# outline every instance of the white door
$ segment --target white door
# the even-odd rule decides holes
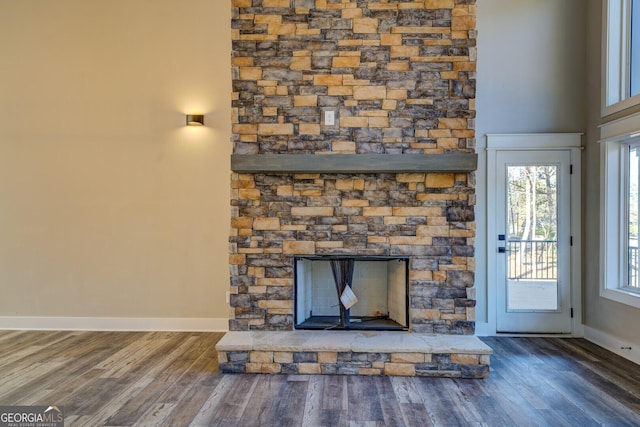
[[[571,282],[571,175],[571,151],[505,151],[496,152],[495,218],[497,235],[488,237],[496,240],[497,318],[495,331],[507,333],[572,333]]]

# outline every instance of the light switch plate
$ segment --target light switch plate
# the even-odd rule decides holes
[[[320,122],[321,128],[331,130],[335,130],[339,129],[339,121],[340,113],[336,107],[322,107],[320,117]]]
[[[334,126],[335,124],[335,112],[330,110],[325,110],[324,113],[324,124],[327,126]]]

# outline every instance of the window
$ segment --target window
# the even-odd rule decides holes
[[[605,57],[603,71],[605,81],[603,85],[604,90],[603,99],[603,115],[608,115],[640,103],[640,0],[609,0],[604,2],[605,7],[604,38]]]
[[[626,189],[625,200],[626,209],[625,216],[625,221],[626,225],[625,236],[626,247],[622,250],[626,258],[625,265],[627,266],[623,284],[623,289],[636,292],[640,291],[640,285],[638,272],[640,271],[638,244],[638,221],[640,210],[639,190],[640,176],[640,144],[627,145],[625,152],[627,158],[625,163],[627,171],[625,182]]]
[[[640,0],[632,0],[631,21],[630,61],[630,94],[632,98],[640,93]]]
[[[602,169],[601,173],[603,193],[601,203],[601,245],[600,249],[601,265],[601,278],[600,295],[606,298],[640,308],[640,252],[639,248],[640,226],[640,115],[633,115],[601,126],[602,141],[601,146]]]
[[[612,300],[640,308],[640,113],[634,113],[608,122],[600,126],[601,154],[601,168],[600,257],[601,262],[600,295]],[[605,80],[603,87],[603,115],[608,115],[636,105],[640,105],[640,0],[605,0],[604,5],[604,40],[603,73]]]

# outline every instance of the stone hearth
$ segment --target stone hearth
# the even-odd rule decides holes
[[[489,376],[491,349],[474,336],[436,336],[403,332],[341,331],[296,331],[292,332],[230,332],[215,346],[220,355],[220,370],[226,373],[330,374],[361,375],[422,376],[429,377],[483,378]]]

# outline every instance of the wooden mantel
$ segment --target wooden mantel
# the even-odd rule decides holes
[[[477,153],[456,153],[430,154],[333,154],[329,155],[305,154],[263,154],[241,155],[236,154],[231,156],[231,170],[238,173],[265,173],[276,174],[299,173],[396,173],[429,172],[462,173],[475,171],[477,167]]]

